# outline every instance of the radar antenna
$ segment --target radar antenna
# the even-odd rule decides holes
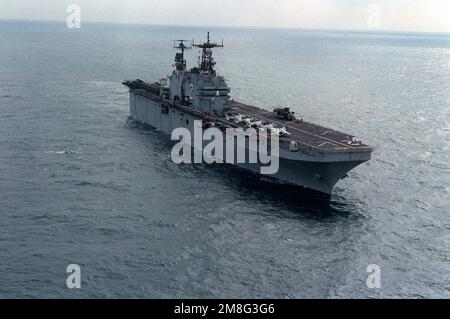
[[[185,50],[190,49],[192,49],[192,46],[189,40],[174,40],[174,48],[177,49],[181,50],[181,53],[177,53],[174,60],[176,69],[180,71],[185,70],[186,68],[186,61],[184,55]],[[187,45],[184,43],[188,43]]]
[[[215,48],[220,48],[224,47],[223,42],[223,38],[222,40],[222,44],[212,43],[210,40],[210,32],[208,32],[207,35],[207,42],[206,42],[202,44],[195,44],[194,39],[191,46],[196,47],[202,49],[202,54],[201,61],[199,66],[202,73],[212,74],[216,74],[215,73],[214,67],[216,63],[212,56],[212,49]]]

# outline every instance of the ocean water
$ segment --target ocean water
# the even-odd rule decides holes
[[[428,34],[374,33],[295,30],[211,29],[213,39],[225,41],[225,48],[216,51],[217,71],[226,77],[235,99],[263,107],[290,106],[307,120],[348,132],[377,147],[372,160],[351,172],[337,187],[329,203],[319,203],[295,196],[288,187],[263,183],[258,177],[227,167],[176,165],[169,159],[171,144],[159,131],[129,123],[127,89],[120,83],[125,79],[157,80],[170,72],[174,54],[172,39],[205,39],[207,29],[98,24],[83,24],[80,30],[68,30],[63,23],[2,22],[0,31],[0,298],[88,298],[163,298],[261,298],[417,298],[450,298],[450,37]],[[69,290],[66,286],[68,264],[81,265],[82,289]],[[378,264],[381,269],[381,289],[369,289],[366,284],[368,264]],[[195,49],[188,53],[188,64],[193,67],[199,53]]]

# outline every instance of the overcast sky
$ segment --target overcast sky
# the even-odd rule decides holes
[[[145,24],[178,25],[288,27],[339,29],[371,29],[432,32],[450,32],[450,0],[291,0],[0,0],[0,19],[51,20],[65,21],[67,16],[66,10],[68,5],[73,3],[80,4],[83,21],[120,22]]]

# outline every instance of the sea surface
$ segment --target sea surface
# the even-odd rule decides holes
[[[83,23],[81,29],[67,29],[65,23],[1,21],[0,26],[0,298],[198,298],[407,298],[450,298],[450,37],[444,34],[382,33],[331,31],[166,27]],[[230,167],[199,165],[175,165],[170,159],[171,141],[159,131],[128,122],[128,90],[120,83],[126,79],[158,80],[171,72],[174,54],[172,39],[205,39],[207,30],[217,42],[224,38],[225,48],[216,51],[217,71],[226,77],[234,99],[270,109],[276,106],[290,106],[306,120],[351,133],[377,148],[371,161],[357,168],[338,184],[329,203],[316,202],[300,197],[283,185],[266,183],[258,177]],[[68,289],[66,268],[70,263],[81,266],[81,289]],[[366,283],[369,264],[378,264],[381,270],[381,289],[369,289]],[[196,65],[198,50],[188,52],[188,66]]]

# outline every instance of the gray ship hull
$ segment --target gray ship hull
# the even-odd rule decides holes
[[[328,163],[317,163],[301,161],[295,161],[281,158],[279,163],[280,167],[278,173],[269,176],[271,177],[284,182],[302,187],[322,193],[327,195],[331,195],[333,188],[349,171],[363,163],[364,162]],[[250,170],[256,173],[260,173],[260,166],[257,164],[237,164],[239,167]]]
[[[365,161],[370,160],[370,153],[365,152],[341,153],[327,155],[298,153],[292,153],[285,149],[280,149],[279,168],[278,173],[268,176],[287,183],[296,185],[328,195],[332,193],[333,188],[339,180],[345,177],[348,172]],[[174,107],[163,106],[162,100],[148,95],[138,90],[130,90],[130,114],[133,119],[139,122],[144,123],[162,131],[170,135],[174,129],[182,127],[189,129],[192,133],[194,130],[194,121],[200,119],[199,117],[188,113]],[[240,167],[260,174],[261,164],[235,164]]]

